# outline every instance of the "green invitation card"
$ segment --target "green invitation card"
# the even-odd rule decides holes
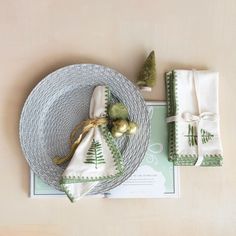
[[[179,197],[179,167],[174,167],[173,163],[168,161],[168,148],[167,135],[166,112],[166,104],[162,102],[153,102],[148,104],[147,102],[151,118],[151,134],[149,146],[145,157],[141,164],[133,175],[121,185],[102,195],[96,197],[117,198],[158,198]],[[31,184],[30,193],[31,197],[56,196],[64,196],[63,192],[58,191],[44,183],[42,180],[32,173],[31,174]]]

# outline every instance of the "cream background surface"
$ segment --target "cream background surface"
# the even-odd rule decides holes
[[[0,154],[0,184],[1,188],[0,203],[0,236],[24,235],[75,236],[105,235],[122,236],[153,236],[159,235],[166,236],[179,235],[206,236],[236,235],[236,172],[235,137],[236,127],[235,123],[236,73],[236,0],[123,0],[40,0],[0,0]],[[145,57],[153,48],[157,53],[158,82],[152,93],[144,95],[146,99],[157,100],[165,100],[163,73],[174,68],[212,69],[220,72],[220,100],[221,128],[225,159],[223,168],[205,168],[185,167],[181,168],[181,199],[145,199],[123,200],[85,199],[73,205],[66,199],[28,199],[29,179],[29,168],[21,152],[18,137],[18,129],[19,115],[26,97],[35,85],[47,74],[60,67],[75,63],[96,63],[109,66],[121,72],[133,81]]]

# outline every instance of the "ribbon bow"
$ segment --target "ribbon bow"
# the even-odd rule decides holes
[[[215,121],[217,119],[217,115],[215,113],[209,112],[204,112],[199,115],[194,115],[188,112],[184,112],[183,114],[182,112],[182,119],[187,122],[199,122],[201,120],[206,120]]]
[[[194,114],[187,112],[185,112],[180,115],[168,117],[167,119],[167,123],[172,122],[182,122],[180,121],[189,122],[194,122],[196,123],[197,137],[197,147],[198,159],[196,163],[195,162],[195,166],[200,166],[204,158],[204,156],[202,152],[201,132],[201,128],[200,128],[202,119],[203,120],[216,121],[217,119],[217,114],[210,112],[204,112],[198,115],[192,115]]]
[[[107,125],[108,121],[107,118],[103,117],[100,118],[90,119],[83,121],[77,125],[75,127],[71,133],[70,138],[70,144],[71,146],[70,151],[67,155],[63,157],[57,156],[53,158],[53,160],[54,164],[59,165],[60,165],[69,160],[72,158],[76,149],[80,143],[84,135],[92,128],[102,125]],[[82,133],[81,133],[77,139],[75,139],[76,134],[81,127],[83,127]]]
[[[166,118],[167,123],[179,121],[192,122],[199,122],[201,120],[206,120],[215,121],[217,118],[217,114],[210,112],[204,112],[199,115],[193,115],[193,114],[189,112],[185,112],[180,115],[175,116],[167,117],[167,120]]]

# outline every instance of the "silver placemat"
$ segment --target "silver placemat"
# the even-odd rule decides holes
[[[88,119],[90,99],[96,85],[108,85],[111,91],[112,95],[114,101],[120,101],[126,105],[129,111],[130,119],[139,124],[139,131],[134,135],[124,137],[116,140],[123,156],[125,169],[123,176],[110,180],[102,181],[92,190],[91,194],[96,194],[108,191],[125,181],[138,167],[145,155],[148,145],[150,133],[150,121],[146,104],[138,90],[134,85],[121,74],[112,69],[100,65],[86,64],[77,64],[68,66],[55,71],[44,78],[33,90],[25,102],[20,119],[20,140],[23,152],[32,170],[43,180],[50,185],[60,190],[59,181],[62,174],[66,166],[57,166],[53,164],[52,158],[57,155],[65,155],[69,150],[69,137],[72,130],[77,124],[83,120]]]

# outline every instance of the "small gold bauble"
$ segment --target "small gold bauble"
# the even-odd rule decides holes
[[[129,123],[128,125],[128,122],[125,120],[116,120],[118,121],[114,121],[113,124],[117,132],[124,133],[127,131]]]
[[[127,132],[127,134],[135,134],[138,128],[138,125],[134,122],[129,122]]]
[[[122,133],[117,131],[115,127],[113,127],[111,131],[113,137],[118,138],[122,136],[124,134]]]

